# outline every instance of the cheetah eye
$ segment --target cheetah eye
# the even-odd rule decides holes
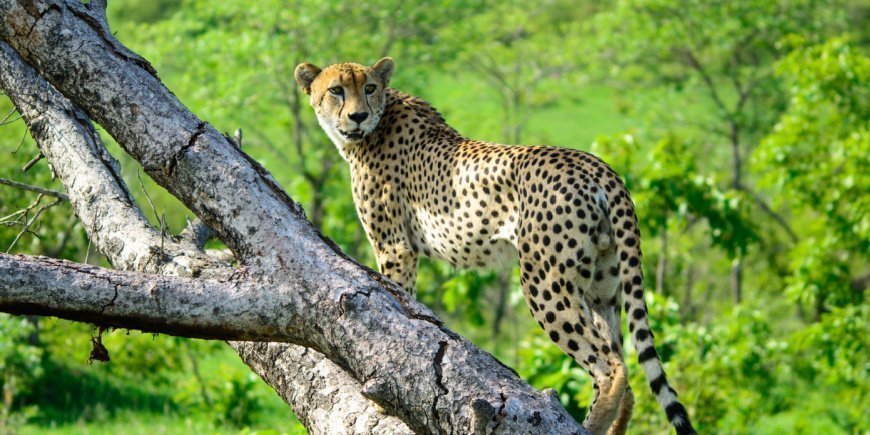
[[[340,96],[344,94],[343,88],[340,86],[336,86],[328,89],[331,94]]]
[[[365,93],[368,95],[373,94],[377,88],[376,85],[372,84],[369,84],[365,86]]]

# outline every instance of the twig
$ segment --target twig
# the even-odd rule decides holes
[[[30,228],[36,221],[44,211],[56,205],[57,205],[64,201],[60,199],[57,199],[51,203],[42,206],[38,208],[36,212],[32,218],[26,222],[23,229],[17,234],[15,238],[7,249],[5,253],[9,253],[13,247],[14,247],[24,234],[29,233],[33,234],[38,237]],[[40,194],[35,204],[38,204],[44,195]]]
[[[156,210],[151,198],[144,186],[144,184],[141,178],[141,173],[137,168],[137,178],[141,189],[146,198],[147,201],[158,223],[160,222],[160,217]]]
[[[23,144],[24,144],[28,130],[26,129],[25,128],[19,143],[16,147],[14,151],[10,152],[13,154],[16,154],[20,149]]]
[[[16,111],[16,109],[14,107],[1,121],[0,119],[0,124],[5,123]]]
[[[160,252],[164,254],[164,239],[166,234],[165,211],[165,207],[162,215],[158,214],[151,198],[144,186],[144,184],[141,178],[141,173],[137,168],[137,178],[139,182],[141,188],[151,209],[154,214],[159,226],[161,237],[161,241]]]
[[[237,128],[234,133],[233,138],[240,149],[242,148],[243,133],[241,128]]]
[[[797,243],[800,239],[783,217],[773,210],[758,194],[742,184],[737,186],[738,190],[742,191],[750,196],[761,210],[770,216],[787,234],[793,243]]]
[[[99,232],[97,226],[97,220],[99,216],[99,213],[94,213],[91,225],[92,230],[87,232],[87,227],[84,223],[86,231],[86,237],[88,241],[86,250],[86,254],[83,263],[85,264],[89,264],[89,256],[91,251],[92,245],[92,237],[99,237]]]
[[[44,156],[41,152],[38,154],[28,162],[22,167],[22,172],[26,172],[30,169],[38,162],[45,157]]]
[[[732,114],[729,110],[720,96],[712,79],[705,69],[690,49],[684,49],[683,52],[691,67],[695,69],[698,72],[706,86],[711,97],[715,105],[721,110],[728,120],[732,120]]]
[[[0,126],[7,125],[19,120],[23,117],[20,115],[8,121],[7,122],[8,116],[2,121],[0,121]]]
[[[40,187],[17,182],[12,180],[9,180],[4,178],[0,178],[0,184],[1,184],[20,189],[39,193],[43,195],[50,196],[58,199],[64,201],[69,201],[69,197],[64,193]]]
[[[36,199],[28,206],[2,218],[0,218],[0,223],[7,226],[11,226],[16,225],[21,223],[20,218],[38,205],[43,195],[38,195]],[[6,222],[10,220],[13,222]]]

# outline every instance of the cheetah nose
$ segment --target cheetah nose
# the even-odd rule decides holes
[[[351,114],[350,113],[349,118],[354,121],[358,124],[362,123],[367,118],[369,114],[366,112],[356,112]]]

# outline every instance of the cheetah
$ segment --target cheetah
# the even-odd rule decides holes
[[[379,271],[414,295],[419,255],[445,260],[458,267],[482,268],[502,263],[505,258],[519,260],[523,294],[531,313],[550,339],[591,375],[596,392],[583,426],[594,434],[625,434],[635,404],[624,361],[620,306],[622,300],[639,359],[654,394],[679,435],[695,433],[685,409],[667,380],[649,328],[642,278],[640,236],[634,206],[621,179],[607,164],[589,153],[571,149],[537,146],[509,146],[467,139],[454,130],[429,103],[388,87],[395,67],[391,58],[383,58],[370,67],[354,63],[340,63],[321,69],[307,62],[296,66],[294,77],[309,98],[319,123],[350,167],[353,200],[360,220],[376,256]]]

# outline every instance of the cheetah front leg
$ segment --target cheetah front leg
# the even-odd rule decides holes
[[[418,254],[411,247],[409,243],[403,241],[394,243],[379,243],[374,246],[379,272],[385,275],[389,278],[402,286],[402,288],[412,296],[416,295],[416,282],[418,262]]]

